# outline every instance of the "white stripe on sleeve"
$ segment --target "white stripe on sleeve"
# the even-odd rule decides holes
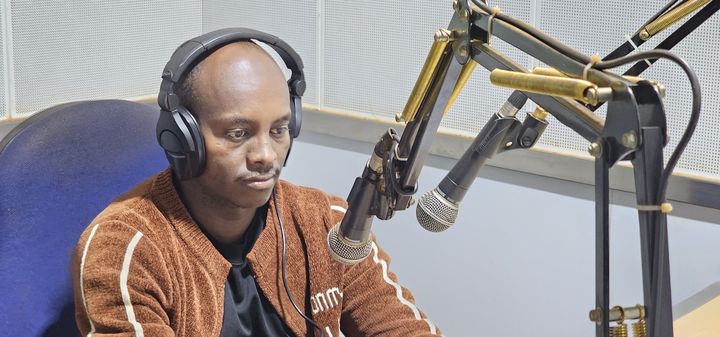
[[[373,252],[373,260],[376,264],[380,264],[382,268],[382,274],[384,281],[395,288],[396,296],[401,303],[409,307],[412,311],[416,320],[424,320],[429,327],[431,333],[435,335],[437,332],[435,325],[429,320],[427,318],[423,319],[420,314],[416,306],[402,296],[402,290],[399,284],[389,278],[387,262],[379,258],[378,253],[378,248],[374,241],[371,245]],[[336,205],[331,205],[331,209],[339,212],[346,213],[346,209],[344,207]]]
[[[346,209],[341,206],[335,205],[331,205],[331,210],[340,211],[338,212],[346,213]]]
[[[127,284],[130,266],[134,250],[138,242],[143,235],[139,230],[131,240],[126,250],[120,275],[120,289],[123,302],[124,303],[129,323],[133,326],[136,337],[144,337],[144,332],[142,326],[137,322],[129,294]]]
[[[382,274],[384,281],[395,288],[396,296],[401,303],[405,305],[412,310],[413,313],[416,320],[424,320],[428,325],[432,334],[436,334],[436,327],[430,320],[422,318],[416,306],[411,302],[404,298],[402,294],[402,290],[399,284],[395,282],[389,277],[388,273],[388,269],[387,262],[379,258],[378,253],[378,248],[374,241],[371,245],[373,253],[373,261],[378,264],[382,267]]]

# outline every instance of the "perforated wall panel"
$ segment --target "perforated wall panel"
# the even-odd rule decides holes
[[[402,110],[412,89],[432,43],[434,31],[447,27],[453,13],[451,1],[416,1],[410,6],[396,2],[374,0],[358,2],[327,1],[324,14],[325,22],[324,89],[325,105],[331,108],[355,111],[389,117]],[[488,72],[479,66],[442,125],[449,128],[477,132],[493,112],[497,111],[509,94],[509,91],[492,88],[488,81]],[[505,11],[529,21],[529,1],[501,1]],[[495,45],[501,50],[507,52],[521,64],[526,65],[528,59],[504,45],[500,40]]]
[[[303,57],[308,83],[305,102],[327,108],[391,117],[403,108],[431,45],[434,30],[446,27],[452,15],[452,2],[448,0],[422,0],[408,4],[377,0],[359,1],[313,0],[271,2],[222,0],[165,0],[149,2],[136,0],[88,2],[36,0],[17,0],[0,7],[0,30],[7,24],[12,31],[0,31],[0,119],[8,117],[9,102],[14,102],[14,117],[25,117],[48,106],[72,100],[107,98],[125,98],[156,94],[159,82],[159,73],[174,48],[187,38],[222,27],[244,26],[266,31],[279,36],[292,45]],[[518,0],[491,1],[505,13],[532,24],[571,47],[589,55],[595,53],[607,55],[664,4],[653,0],[597,2]],[[720,65],[715,61],[720,55],[718,36],[720,15],[716,15],[674,49],[697,70],[703,87],[703,114],[695,136],[678,167],[690,172],[714,176],[720,175],[720,147],[714,146],[720,137],[715,125],[720,124]],[[479,66],[441,126],[473,133],[478,131],[509,95],[509,91],[490,86],[487,72]],[[671,142],[666,150],[666,158],[684,130],[690,107],[689,85],[676,66],[661,60],[643,75],[663,82],[667,88],[666,104]],[[585,153],[588,142],[553,119],[540,141],[541,145],[576,153]],[[495,38],[492,45],[529,69],[536,61]],[[666,32],[640,48],[645,51],[658,43]],[[11,59],[5,59],[8,46],[12,48]],[[7,82],[14,85],[6,90]]]
[[[588,55],[596,53],[605,56],[626,40],[626,36],[630,36],[654,13],[661,9],[665,2],[647,0],[628,2],[623,1],[601,2],[560,1],[539,1],[539,28],[564,43]],[[703,110],[699,125],[691,142],[680,161],[678,168],[693,173],[715,175],[720,174],[720,147],[716,146],[720,138],[716,125],[720,125],[720,93],[717,84],[720,79],[720,66],[716,60],[720,55],[720,46],[717,42],[720,37],[720,16],[716,14],[674,48],[673,52],[685,59],[700,77],[703,93]],[[664,102],[668,120],[668,132],[671,141],[665,149],[665,159],[669,157],[685,129],[689,117],[692,98],[689,83],[681,69],[668,61],[659,61],[640,76],[658,80],[667,87],[667,95]],[[568,128],[560,125],[557,121],[552,121],[541,140],[541,144],[584,153],[589,143]],[[640,46],[639,50],[649,50],[674,31],[675,26],[667,32],[662,33]],[[627,66],[613,71],[619,73],[626,71]],[[604,117],[605,108],[598,112]]]
[[[8,117],[9,117],[8,110],[8,99],[6,90],[7,86],[6,84],[7,78],[7,62],[5,62],[5,56],[6,50],[5,46],[6,42],[4,35],[6,32],[5,25],[7,24],[5,16],[5,7],[0,3],[0,121]]]
[[[160,83],[160,75],[164,65],[174,49],[182,42],[201,32],[200,0],[118,1],[69,1],[24,0],[11,2],[15,85],[17,115],[21,117],[52,105],[73,100],[107,98],[125,98],[156,94]]]
[[[447,26],[452,10],[445,1],[421,1],[411,6],[391,1],[373,0],[371,1],[327,1],[324,15],[325,29],[323,36],[325,45],[324,66],[325,105],[329,107],[391,117],[402,109],[431,45],[434,31]]]
[[[397,3],[376,0],[359,2],[325,1],[321,34],[325,48],[321,58],[323,70],[322,86],[323,107],[391,117],[402,110],[430,47],[434,30],[446,26],[452,14],[451,1],[418,1],[410,8],[399,7]],[[493,1],[503,12],[538,27],[550,35],[582,53],[606,55],[618,46],[665,3],[649,0],[634,2],[614,1],[610,2],[528,1]],[[717,43],[719,27],[717,14],[673,50],[687,60],[700,76],[704,92],[703,115],[695,136],[677,168],[689,172],[708,175],[720,175],[720,147],[711,146],[718,140],[718,131],[712,127],[720,122],[720,94],[716,84],[720,75],[717,63],[711,61],[720,56],[720,47]],[[500,89],[489,84],[487,71],[478,67],[449,114],[444,118],[442,126],[456,130],[477,132],[493,112],[497,111],[509,94],[509,90]],[[661,81],[669,89],[665,102],[668,115],[668,128],[671,142],[666,148],[667,159],[685,129],[689,116],[691,97],[687,81],[678,68],[666,61],[660,61],[642,76]],[[540,145],[571,153],[586,155],[587,141],[551,117],[551,125],[540,140]],[[541,64],[498,39],[493,39],[493,46],[528,68]],[[639,50],[649,50],[669,34],[664,32],[642,46]],[[596,112],[604,119],[606,110],[604,106]],[[626,66],[614,70],[620,74],[630,67]],[[525,110],[531,110],[534,105],[528,104]]]
[[[318,104],[318,98],[317,86],[318,82],[317,7],[317,1],[313,0],[287,1],[257,1],[218,0],[214,1],[203,1],[202,9],[203,27],[204,32],[227,27],[247,27],[263,31],[277,36],[289,44],[303,58],[305,76],[308,86],[303,98],[303,103]]]

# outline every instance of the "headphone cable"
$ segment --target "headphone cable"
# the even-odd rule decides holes
[[[325,337],[324,333],[319,324],[304,314],[300,309],[294,300],[294,299],[287,284],[285,267],[286,253],[286,237],[284,227],[278,205],[277,200],[276,194],[276,190],[273,189],[272,193],[275,212],[277,217],[281,232],[282,243],[281,266],[281,272],[283,284],[284,287],[292,305],[297,312],[309,323],[320,332],[320,337]]]

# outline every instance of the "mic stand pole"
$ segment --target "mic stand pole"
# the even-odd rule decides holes
[[[591,144],[590,151],[595,158],[596,230],[596,309],[590,312],[591,319],[597,323],[596,337],[610,337],[610,322],[621,322],[629,317],[611,311],[609,300],[609,169],[619,161],[628,159],[632,161],[635,177],[640,226],[643,284],[644,298],[647,326],[647,337],[673,337],[670,280],[666,220],[666,214],[661,212],[658,187],[663,165],[663,147],[667,142],[665,114],[660,96],[654,87],[647,82],[642,82],[637,85],[631,86],[619,83],[613,86],[613,98],[608,105],[608,111],[604,129],[601,137]]]
[[[658,210],[650,211],[638,209],[640,226],[641,254],[643,269],[643,278],[644,300],[648,313],[649,336],[658,337],[673,336],[673,324],[670,279],[667,225],[667,214]],[[660,205],[658,186],[663,166],[663,147],[667,141],[663,120],[663,126],[647,126],[642,128],[640,135],[644,143],[635,154],[635,157],[632,161],[634,169],[634,177],[636,188],[636,196],[638,205]]]
[[[446,41],[447,45],[441,58],[438,62],[435,70],[429,69],[428,73],[433,72],[426,89],[416,91],[421,85],[425,70],[424,66],[403,113],[396,116],[397,121],[404,121],[408,123],[402,135],[392,160],[388,162],[388,167],[393,169],[391,175],[385,176],[396,192],[395,210],[405,210],[414,202],[412,196],[415,192],[420,172],[429,153],[431,145],[441,121],[464,86],[475,67],[475,62],[469,57],[470,53],[468,44],[469,34],[464,35],[456,33],[468,27],[469,22],[467,17],[463,19],[459,14],[455,12],[446,30],[441,29],[436,34],[434,47],[441,41]],[[431,55],[429,55],[425,65],[427,67],[430,62]],[[412,108],[412,100],[420,101]]]
[[[539,31],[509,17],[505,20],[496,18],[489,8],[480,10],[478,2],[459,0],[454,2],[455,15],[453,20],[460,16],[462,24],[454,26],[453,33],[461,43],[454,45],[457,57],[469,57],[489,70],[510,70],[527,73],[527,71],[491,46],[489,30],[492,24],[492,35],[500,38],[524,52],[572,77],[582,77],[600,87],[612,89],[611,95],[602,100],[609,100],[607,117],[604,121],[596,116],[573,95],[574,99],[527,91],[514,86],[563,123],[593,143],[590,149],[596,160],[596,309],[590,312],[591,319],[597,323],[596,337],[610,337],[610,323],[639,318],[641,324],[646,317],[648,337],[672,337],[673,333],[666,218],[659,196],[658,187],[663,168],[663,148],[667,141],[665,115],[659,88],[650,82],[641,80],[635,84],[615,74],[586,67],[591,60]],[[634,168],[640,227],[644,305],[633,308],[610,308],[609,297],[609,169],[620,160],[631,160]],[[517,85],[526,85],[529,78],[523,78]],[[710,7],[705,13],[710,13],[714,8]],[[588,99],[585,103],[597,104]]]

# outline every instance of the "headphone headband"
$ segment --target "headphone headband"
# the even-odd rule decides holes
[[[247,28],[226,28],[207,33],[187,41],[177,48],[164,68],[162,75],[162,81],[158,98],[158,103],[163,110],[171,111],[175,109],[179,103],[174,91],[175,87],[200,60],[226,44],[253,39],[264,43],[274,49],[292,72],[291,78],[287,81],[291,96],[300,97],[304,94],[306,86],[303,71],[304,66],[301,58],[288,44],[274,35]]]

